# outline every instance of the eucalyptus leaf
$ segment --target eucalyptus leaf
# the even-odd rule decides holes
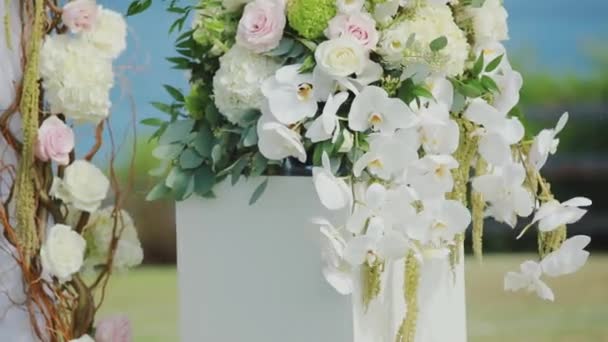
[[[234,166],[233,167],[231,171],[231,184],[234,185],[237,183],[244,170],[247,166],[249,162],[247,156],[241,156]]]
[[[174,159],[180,155],[184,148],[184,144],[175,143],[177,144],[158,145],[152,152],[152,154],[155,158],[163,160],[170,160]]]
[[[214,138],[213,134],[207,125],[202,125],[197,133],[197,135],[193,141],[193,145],[197,152],[202,156],[207,158],[211,157],[211,154],[214,142]]]
[[[251,126],[243,133],[245,133],[243,137],[243,144],[245,147],[249,147],[254,146],[257,144],[258,140],[257,130],[255,126]]]
[[[268,160],[260,153],[258,152],[254,155],[253,159],[252,164],[251,176],[255,176],[254,177],[262,175],[265,170],[266,170],[268,164]]]
[[[256,203],[266,190],[268,184],[269,178],[266,178],[262,183],[257,186],[252,195],[249,202],[249,205],[252,205]]]
[[[202,164],[203,162],[203,157],[202,157],[198,154],[194,148],[189,148],[185,150],[184,150],[180,157],[179,161],[180,165],[183,169],[192,169],[196,168]]]
[[[164,122],[164,121],[158,118],[147,118],[142,120],[139,122],[143,125],[154,127],[161,127]]]
[[[283,38],[280,42],[278,46],[272,50],[266,53],[266,55],[274,57],[282,56],[288,53],[293,47],[295,42],[293,39],[289,38]]]
[[[168,125],[165,131],[159,139],[159,143],[163,145],[171,143],[185,140],[191,132],[195,122],[191,119],[186,119],[173,122]]]
[[[156,184],[152,189],[147,195],[146,197],[146,201],[153,201],[161,199],[168,197],[171,193],[171,189],[164,184],[164,182],[159,182],[161,183]]]
[[[215,176],[211,168],[207,165],[203,165],[195,171],[194,176],[194,190],[197,195],[203,196],[209,193],[213,187],[215,183]]]
[[[165,181],[165,185],[173,190],[173,192],[177,200],[182,200],[188,197],[192,194],[194,187],[194,181],[193,172],[190,170],[184,170],[177,166],[174,166],[169,173]]]

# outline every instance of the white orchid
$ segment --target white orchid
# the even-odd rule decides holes
[[[451,171],[459,166],[458,161],[450,155],[427,155],[412,164],[408,171],[407,178],[410,185],[414,188],[421,199],[427,199],[439,197],[452,190],[454,183]]]
[[[333,175],[329,158],[327,154],[323,152],[322,159],[322,167],[313,167],[313,181],[318,195],[322,204],[327,208],[331,210],[336,210],[341,209],[348,205],[352,202],[352,192],[351,190],[344,180],[338,178]]]
[[[422,145],[426,153],[433,154],[452,154],[458,147],[460,133],[458,125],[455,121],[450,118],[449,106],[442,102],[431,101],[420,105],[413,104],[412,107],[417,116],[418,120],[419,129]]]
[[[346,241],[343,235],[328,221],[324,219],[316,219],[312,222],[319,225],[322,239],[322,257],[325,263],[322,272],[327,282],[341,294],[347,295],[353,292],[353,282],[350,265],[344,259],[344,250],[346,246]]]
[[[370,129],[385,133],[393,133],[398,129],[412,127],[416,122],[414,114],[410,108],[401,100],[397,98],[390,98],[385,90],[376,86],[367,86],[354,98],[348,118],[349,126],[354,131],[364,132]]]
[[[535,215],[532,223],[538,222],[538,229],[544,232],[551,231],[563,225],[572,224],[578,221],[586,214],[587,210],[579,207],[591,206],[592,202],[590,199],[583,197],[576,197],[562,203],[561,203],[556,200],[553,200],[543,203],[537,211]]]
[[[494,97],[493,106],[502,113],[508,113],[519,103],[520,97],[519,93],[523,85],[523,80],[522,76],[519,72],[512,70],[508,70],[494,76],[493,78],[499,90],[499,91]]]
[[[267,79],[263,82],[261,88],[263,95],[267,98],[270,111],[275,118],[280,122],[287,125],[295,123],[308,117],[312,117],[316,114],[318,107],[318,98],[315,93],[315,88],[313,84],[313,75],[310,73],[300,73],[299,71],[301,64],[285,66],[277,70],[275,74]]]
[[[344,251],[344,258],[351,266],[357,266],[367,262],[372,265],[378,258],[382,260],[403,258],[407,253],[409,249],[408,241],[402,233],[394,230],[387,229],[387,228],[380,217],[372,217],[369,220],[365,234],[357,236],[352,239],[348,242]]]
[[[569,117],[568,113],[564,113],[560,118],[555,128],[553,129],[543,129],[535,138],[529,153],[529,159],[532,165],[539,171],[545,164],[549,155],[555,153],[559,144],[559,139],[555,137],[560,133],[567,123]]]
[[[511,150],[511,145],[518,143],[524,136],[524,128],[518,118],[507,118],[505,114],[500,112],[494,107],[488,104],[485,100],[479,99],[474,99],[464,113],[464,117],[484,127],[477,133],[481,135],[479,143],[479,153],[485,160],[494,165],[504,165],[512,161]]]
[[[418,159],[418,155],[417,150],[420,145],[418,136],[414,130],[401,130],[393,135],[374,135],[370,137],[370,147],[369,151],[360,157],[353,166],[353,174],[358,178],[364,169],[381,179],[388,180],[401,177],[407,166]]]
[[[584,266],[589,256],[589,252],[583,249],[589,244],[591,240],[588,236],[582,235],[578,235],[570,238],[563,242],[562,246],[557,250],[547,255],[540,263],[529,260],[520,265],[521,272],[510,272],[505,276],[504,283],[505,290],[516,291],[524,289],[530,292],[535,292],[540,298],[551,301],[555,300],[552,290],[539,278],[544,274],[550,277],[556,277],[574,273]]]
[[[467,208],[462,205],[459,201],[440,199],[429,200],[423,201],[423,209],[406,226],[407,235],[411,238],[420,242],[425,245],[430,243],[435,246],[441,246],[443,243],[452,244],[455,236],[465,231],[471,221],[471,215]]]
[[[314,143],[332,138],[332,143],[336,142],[339,136],[339,121],[337,115],[337,113],[340,107],[348,98],[348,92],[341,92],[335,95],[330,95],[326,102],[321,115],[311,124],[306,133],[306,136]]]
[[[271,160],[280,160],[291,156],[295,157],[302,162],[305,162],[307,157],[305,149],[301,141],[301,136],[296,132],[274,120],[269,114],[264,113],[257,124],[258,146],[261,154]]]
[[[412,203],[416,198],[410,188],[405,186],[401,186],[391,189],[387,189],[382,185],[378,183],[374,183],[365,189],[364,198],[357,200],[353,213],[347,221],[346,228],[354,234],[360,234],[364,229],[368,221],[374,217],[376,225],[382,225],[391,228],[404,222],[415,214],[415,210]]]
[[[525,290],[528,292],[534,292],[541,298],[545,300],[554,301],[554,293],[540,278],[542,274],[542,269],[540,264],[529,259],[520,265],[520,272],[508,272],[504,279],[504,287],[505,291],[512,291]]]
[[[474,190],[482,194],[485,200],[489,202],[488,214],[500,222],[504,222],[514,228],[517,222],[517,216],[526,217],[531,214],[534,206],[533,196],[523,185],[526,176],[524,167],[516,162],[499,168],[495,168],[494,172],[489,174],[480,176],[473,179],[472,185]]]
[[[547,255],[541,262],[542,269],[545,274],[551,277],[556,277],[574,273],[580,269],[586,262],[589,256],[589,252],[584,250],[584,249],[591,241],[590,237],[583,235],[579,235],[570,238],[563,242],[562,246],[557,250]]]

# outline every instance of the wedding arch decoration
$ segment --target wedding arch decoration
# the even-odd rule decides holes
[[[177,56],[168,58],[175,68],[188,71],[191,89],[187,94],[170,85],[164,85],[173,102],[152,104],[167,115],[165,120],[151,117],[142,123],[158,128],[151,137],[159,143],[153,153],[162,163],[153,173],[161,178],[147,198],[151,200],[170,196],[179,201],[194,196],[214,198],[216,185],[223,182],[238,183],[242,176],[261,180],[249,200],[252,205],[262,196],[271,175],[309,168],[320,201],[328,210],[349,210],[348,218],[338,223],[315,218],[325,243],[323,275],[340,294],[352,294],[356,312],[363,316],[403,308],[398,323],[369,341],[415,341],[419,308],[418,298],[421,267],[432,259],[448,259],[453,266],[460,262],[466,229],[471,226],[473,251],[478,258],[482,257],[484,218],[490,217],[514,230],[519,221],[532,217],[516,236],[537,231],[539,259],[522,262],[521,269],[505,275],[504,290],[534,292],[545,300],[554,300],[554,294],[542,279],[573,273],[586,263],[588,236],[567,237],[566,225],[579,221],[592,201],[580,196],[561,202],[555,199],[549,183],[540,173],[548,158],[555,153],[569,114],[565,113],[553,128],[544,129],[534,136],[527,130],[518,102],[523,78],[511,65],[502,42],[508,39],[507,12],[500,0],[202,0],[193,6],[171,1],[168,10],[179,15],[170,30],[180,32],[175,44]],[[400,274],[401,303],[398,307],[383,299],[390,274]],[[151,1],[133,1],[133,10],[143,10]],[[193,27],[185,25],[194,16]]]
[[[113,273],[141,264],[143,253],[133,221],[121,206],[129,189],[120,189],[114,166],[114,154],[112,150],[107,174],[92,162],[107,136],[114,145],[107,119],[111,110],[110,91],[114,84],[113,62],[126,48],[127,25],[122,15],[88,0],[65,1],[26,0],[20,1],[2,1],[3,31],[0,50],[2,73],[0,124],[2,154],[0,220],[2,224],[2,275],[3,291],[0,295],[3,340],[36,341],[126,341],[130,339],[129,321],[119,316],[101,319],[95,315],[103,302],[108,280]],[[73,129],[77,126],[96,138],[90,148],[78,139]],[[12,278],[16,281],[5,292],[6,280]],[[10,317],[28,322],[30,326],[15,323]]]

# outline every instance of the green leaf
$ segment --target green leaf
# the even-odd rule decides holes
[[[212,126],[217,126],[221,117],[221,115],[219,111],[213,102],[211,102],[206,106],[205,111],[205,116],[204,116],[207,122]]]
[[[500,92],[500,91],[497,85],[493,79],[488,76],[484,75],[485,76],[482,76],[481,82],[484,88],[489,91],[492,92]]]
[[[318,166],[322,165],[322,159],[323,151],[327,153],[329,157],[332,157],[332,154],[334,147],[331,141],[325,141],[320,144],[317,144],[313,152],[313,165]]]
[[[207,125],[203,125],[199,130],[193,142],[193,146],[200,155],[206,158],[210,158],[214,142],[214,138],[213,134]]]
[[[209,165],[203,165],[195,171],[194,178],[194,190],[198,195],[203,196],[207,195],[211,190],[215,184],[215,176],[211,169]]]
[[[192,130],[194,125],[194,120],[190,119],[171,122],[167,127],[167,128],[160,138],[158,142],[162,145],[171,143],[185,140],[189,134]]]
[[[432,99],[435,97],[433,95],[429,90],[422,86],[416,86],[411,93],[417,97],[420,97]]]
[[[202,157],[198,154],[194,148],[189,148],[185,150],[184,150],[180,157],[179,161],[180,165],[183,169],[192,169],[196,168],[202,164],[203,162],[203,157]]]
[[[250,205],[252,205],[257,202],[262,195],[265,191],[267,187],[269,179],[270,178],[266,178],[261,184],[257,186],[250,199],[249,204]]]
[[[156,184],[152,189],[147,195],[146,197],[146,201],[154,201],[168,197],[171,193],[171,189],[165,185],[164,180],[163,182]]]
[[[265,171],[268,164],[268,160],[260,153],[258,152],[254,155],[252,163],[252,168],[250,176],[256,177],[262,175],[264,171]]]
[[[137,0],[132,2],[129,6],[127,10],[126,16],[132,16],[142,12],[149,8],[152,3],[152,0]]]
[[[184,102],[184,96],[181,92],[181,91],[174,87],[165,84],[163,86],[165,89],[173,98],[174,99],[179,102]]]
[[[156,158],[162,160],[172,160],[178,157],[183,150],[185,145],[179,144],[169,144],[167,145],[159,145],[152,151],[152,155]]]
[[[480,81],[474,80],[469,80],[467,83],[457,82],[455,84],[457,91],[463,95],[470,98],[476,98],[482,95],[484,91],[484,89]]]
[[[307,55],[302,64],[298,70],[299,73],[308,73],[312,71],[316,65],[316,61],[313,55]]]
[[[474,65],[472,70],[471,71],[473,77],[476,79],[483,70],[484,64],[484,53],[482,52],[477,60]]]
[[[431,51],[436,52],[437,52],[443,49],[447,46],[448,42],[448,39],[444,36],[442,36],[432,41],[430,44]]]
[[[293,39],[287,38],[283,38],[280,42],[278,46],[272,50],[266,53],[266,55],[273,57],[283,56],[284,55],[288,53],[293,47],[295,42]]]
[[[174,195],[177,200],[181,200],[185,199],[191,195],[193,191],[194,187],[194,182],[193,171],[189,170],[183,170],[177,166],[174,166],[169,173],[165,181],[165,185],[173,190]]]
[[[243,138],[243,146],[246,147],[250,147],[256,145],[258,141],[257,129],[256,126],[251,125],[247,128],[244,133]]]
[[[190,69],[191,65],[190,59],[182,57],[168,57],[170,58],[166,58],[166,60],[174,64],[173,67],[175,69]]]
[[[163,125],[164,121],[160,119],[156,118],[147,118],[142,120],[139,122],[143,125],[155,127],[159,127]]]
[[[150,104],[155,108],[164,113],[168,114],[173,115],[175,111],[173,107],[167,104],[162,103],[158,102],[151,102]]]
[[[236,162],[231,171],[231,184],[234,185],[237,183],[245,168],[248,164],[249,162],[247,156],[241,156],[241,158]]]
[[[217,144],[212,148],[211,155],[212,160],[214,166],[217,167],[222,160],[225,154],[224,147],[222,144]]]
[[[489,73],[490,72],[494,71],[500,64],[504,56],[504,54],[499,56],[494,59],[486,66],[485,71]]]

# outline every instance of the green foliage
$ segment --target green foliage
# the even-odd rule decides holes
[[[436,52],[438,52],[446,47],[448,43],[448,41],[447,37],[443,36],[440,37],[434,40],[430,43],[430,47],[431,51]]]
[[[152,0],[136,0],[131,2],[127,10],[126,16],[132,16],[143,12],[149,8],[152,3]]]

